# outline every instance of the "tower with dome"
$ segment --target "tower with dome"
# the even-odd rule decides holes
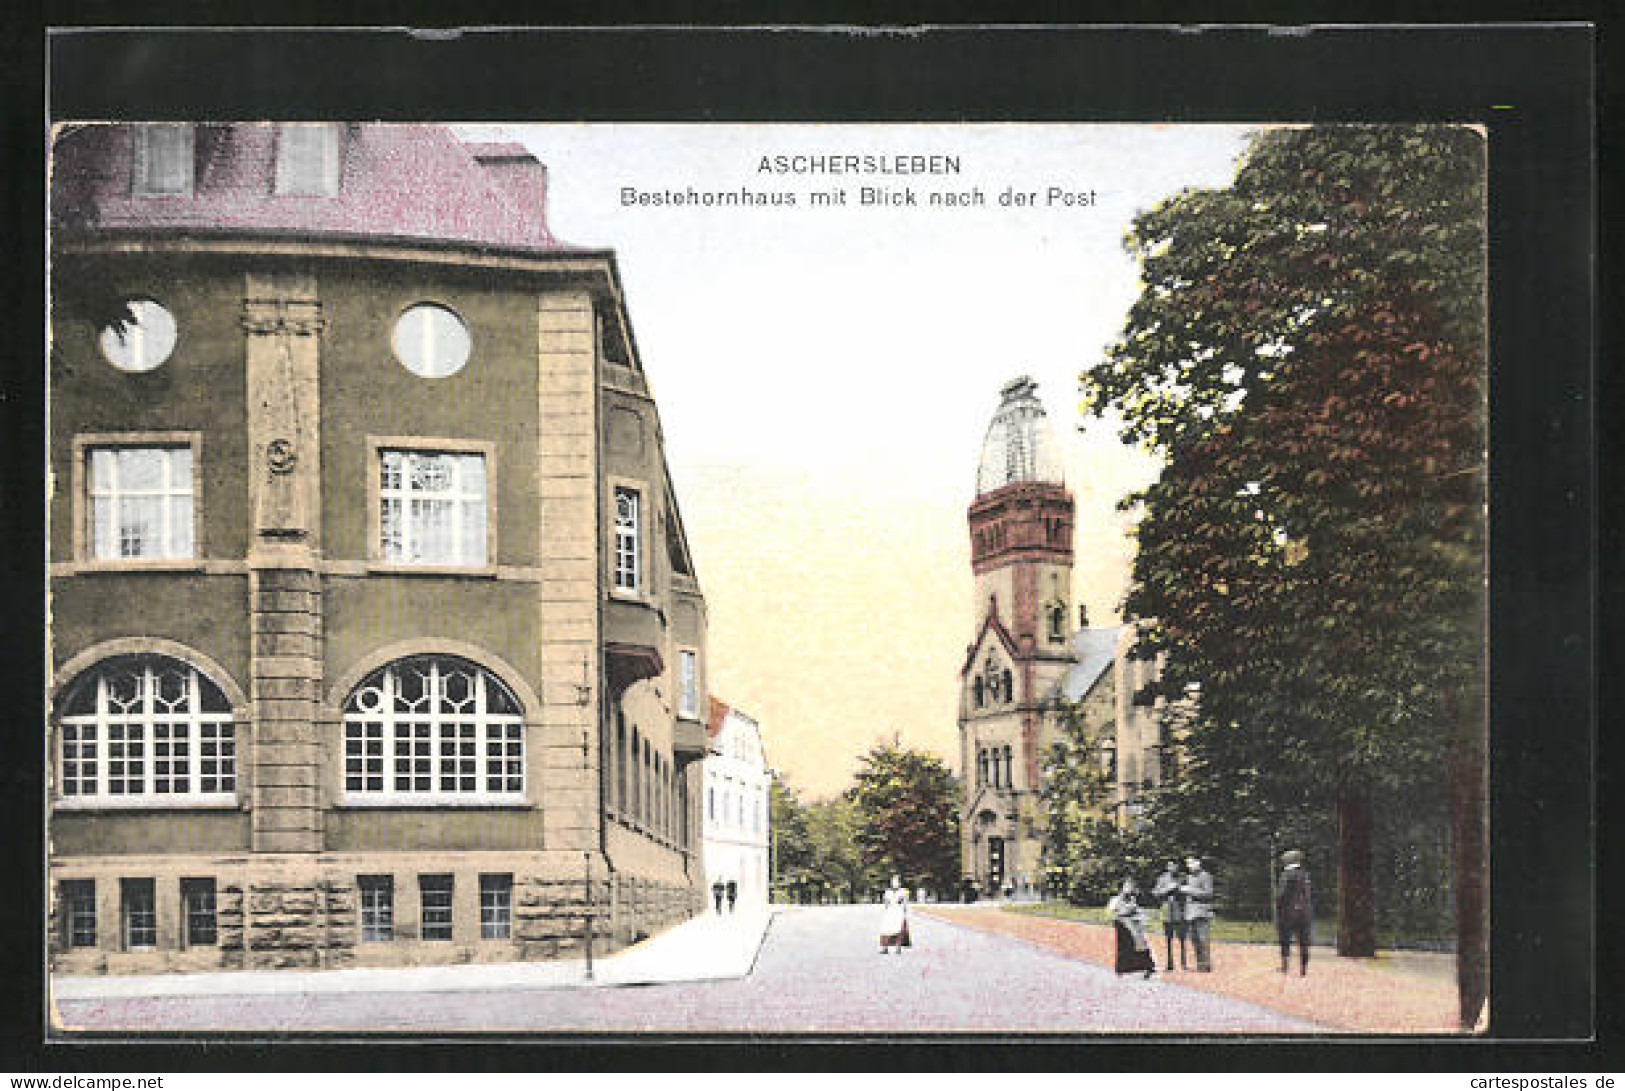
[[[1089,627],[1084,609],[1073,610],[1074,499],[1066,484],[1060,449],[1032,378],[1023,376],[1006,383],[983,442],[968,519],[975,592],[973,632],[960,669],[959,733],[965,785],[961,817],[963,873],[984,894],[1027,896],[1042,890],[1045,815],[1042,800],[1043,756],[1055,739],[1061,707],[1076,704],[1109,740],[1127,736],[1125,719],[1135,713],[1121,675],[1136,668],[1122,653],[1129,640],[1124,626]],[[1102,753],[1113,790],[1110,805],[1120,820],[1128,813],[1128,794],[1110,749]]]

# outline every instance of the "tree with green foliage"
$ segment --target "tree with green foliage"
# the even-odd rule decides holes
[[[849,792],[834,798],[815,802],[807,808],[807,830],[812,852],[808,890],[812,901],[831,900],[849,902],[865,900],[885,883],[880,869],[867,859],[861,841],[865,818]]]
[[[1041,796],[1046,814],[1044,848],[1044,881],[1047,894],[1081,905],[1101,905],[1119,890],[1125,876],[1149,884],[1159,868],[1159,859],[1167,855],[1163,828],[1152,824],[1144,829],[1120,827],[1107,807],[1110,791],[1109,771],[1101,756],[1102,742],[1116,730],[1110,722],[1090,724],[1077,705],[1060,709],[1056,738],[1044,756]]]
[[[860,818],[859,841],[866,862],[887,874],[900,874],[908,885],[923,884],[940,893],[955,889],[960,873],[959,785],[939,756],[891,743],[876,744],[861,759],[854,786],[848,792]]]
[[[816,854],[808,826],[808,809],[794,789],[776,774],[769,783],[773,896],[777,900],[805,901],[804,893],[812,887]]]
[[[1160,454],[1166,465],[1157,483],[1130,500],[1143,509],[1128,614],[1144,620],[1137,655],[1167,654],[1157,692],[1173,700],[1193,696],[1197,710],[1185,738],[1180,783],[1159,805],[1170,818],[1194,803],[1216,829],[1287,825],[1314,809],[1329,809],[1336,820],[1339,952],[1359,956],[1374,951],[1371,793],[1448,793],[1451,803],[1461,1019],[1473,1023],[1484,1001],[1485,840],[1484,835],[1484,146],[1481,133],[1461,127],[1313,126],[1271,129],[1255,135],[1230,188],[1182,192],[1136,219],[1127,244],[1142,265],[1143,290],[1107,360],[1083,375],[1085,407],[1121,418],[1123,436]]]

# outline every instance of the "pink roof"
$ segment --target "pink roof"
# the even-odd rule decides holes
[[[342,126],[340,187],[336,196],[279,195],[274,192],[277,125],[269,124],[199,124],[194,131],[195,182],[191,195],[149,196],[132,194],[134,126],[121,124],[79,126],[59,134],[53,160],[53,213],[60,228],[139,232],[192,230],[219,233],[324,235],[423,239],[522,249],[566,250],[545,225],[546,169],[521,144],[462,144],[449,129],[434,125],[352,124]]]

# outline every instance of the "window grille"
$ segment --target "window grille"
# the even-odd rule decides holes
[[[181,889],[187,946],[207,946],[216,945],[218,936],[217,919],[217,896],[215,879],[210,878],[181,879]]]
[[[384,449],[380,453],[380,549],[384,561],[406,564],[486,565],[487,561],[487,487],[484,455],[429,451]]]
[[[393,877],[386,875],[364,875],[358,877],[360,908],[361,940],[371,942],[386,942],[393,939]]]
[[[469,662],[449,657],[421,656],[398,661],[371,673],[347,698],[344,719],[344,784],[348,796],[402,799],[447,798],[477,801],[523,799],[524,787],[524,727],[520,705],[506,687],[489,672]]]
[[[511,874],[481,874],[480,880],[481,939],[507,939],[511,937],[512,901],[513,878]]]
[[[69,948],[98,946],[95,883],[92,879],[62,880],[58,887],[65,941]]]
[[[688,717],[697,717],[699,712],[699,687],[697,657],[697,652],[690,650],[683,650],[679,652],[680,674],[680,691],[679,714]]]
[[[141,950],[155,948],[157,940],[154,882],[151,878],[121,879],[121,899],[124,946],[126,950]]]
[[[615,545],[614,588],[621,591],[636,592],[641,588],[641,556],[640,495],[637,490],[625,487],[615,487]]]
[[[453,935],[453,903],[454,877],[449,874],[419,875],[421,914],[421,938],[426,941],[450,941]]]
[[[194,528],[193,456],[191,446],[139,446],[89,448],[89,538],[92,556],[98,560],[150,560],[191,558],[195,555]]]
[[[235,729],[227,700],[219,687],[189,665],[162,655],[136,655],[111,658],[76,683],[62,704],[59,763],[60,795],[64,800],[169,802],[222,801],[236,797]]]

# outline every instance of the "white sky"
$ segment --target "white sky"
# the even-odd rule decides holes
[[[640,353],[660,409],[672,474],[710,611],[709,688],[761,722],[770,761],[813,798],[841,790],[870,743],[896,734],[957,764],[956,677],[973,624],[966,513],[980,447],[1004,381],[1032,374],[1063,447],[1079,512],[1077,597],[1097,625],[1116,618],[1132,549],[1114,502],[1153,476],[1155,466],[1097,421],[1080,434],[1076,379],[1113,341],[1140,286],[1121,241],[1133,215],[1185,187],[1228,185],[1248,129],[1213,125],[487,125],[458,129],[470,137],[522,140],[550,168],[549,226],[568,243],[616,249]],[[956,154],[959,176],[774,175],[756,171],[764,154]],[[622,207],[621,189],[680,190],[795,191],[797,208]],[[861,207],[857,190],[862,186],[913,187],[921,208]],[[926,193],[981,187],[987,207],[929,208]],[[1046,207],[1048,187],[1097,193],[1095,207]],[[846,188],[846,208],[809,207],[809,191]],[[1036,208],[1000,208],[1005,188],[1037,192]]]

